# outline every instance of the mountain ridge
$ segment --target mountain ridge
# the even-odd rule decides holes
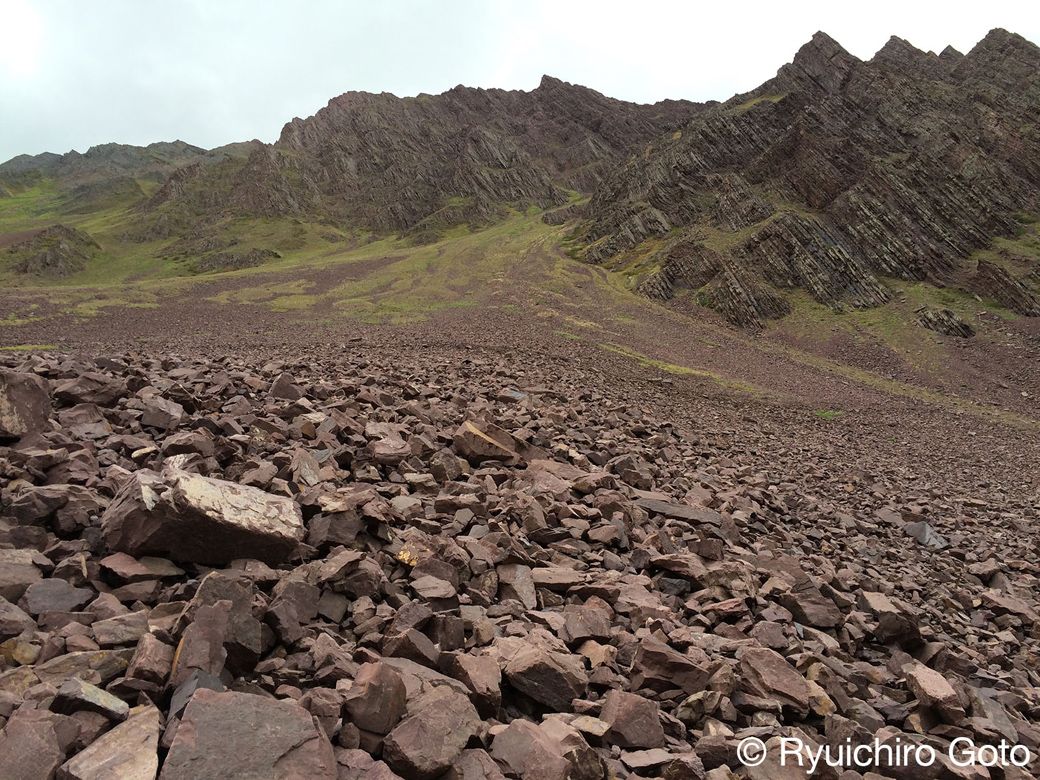
[[[159,256],[190,259],[189,267],[221,268],[213,259],[235,253],[256,220],[329,226],[347,237],[400,234],[429,244],[459,226],[478,229],[530,208],[546,211],[545,221],[574,226],[568,248],[575,257],[619,271],[642,293],[667,303],[679,297],[717,311],[734,324],[755,328],[792,311],[791,290],[806,289],[815,301],[836,309],[881,306],[893,297],[892,279],[950,286],[1029,315],[1040,304],[1031,242],[1020,257],[988,257],[982,267],[972,258],[998,238],[1033,233],[1040,208],[1040,142],[1035,131],[1040,109],[1040,50],[1025,39],[998,27],[963,55],[950,47],[935,55],[893,35],[868,61],[857,58],[820,30],[761,86],[720,103],[667,100],[651,104],[631,104],[545,74],[532,91],[456,87],[434,96],[346,91],[309,117],[290,119],[272,144],[250,141],[207,150],[178,141],[139,147],[105,143],[80,154],[20,156],[0,166],[0,202],[40,182],[53,189],[50,214],[103,215],[113,243],[136,246],[163,244]],[[243,253],[253,258],[275,256],[285,248],[253,242]]]
[[[667,301],[679,290],[689,290],[737,324],[756,326],[791,310],[783,290],[803,288],[825,305],[867,307],[885,303],[891,297],[883,280],[889,277],[944,285],[957,283],[972,295],[983,286],[963,277],[971,253],[1035,224],[1040,192],[1040,141],[1036,133],[1040,70],[1021,67],[1023,59],[1040,65],[1040,50],[1020,37],[999,30],[990,33],[964,58],[941,60],[892,38],[870,62],[855,58],[824,33],[817,33],[771,81],[693,119],[676,141],[643,160],[632,159],[593,195],[582,234],[585,259],[621,267],[633,262],[652,271],[641,282],[646,293]],[[994,56],[1013,51],[1004,68],[994,67]],[[908,59],[926,66],[907,68]]]

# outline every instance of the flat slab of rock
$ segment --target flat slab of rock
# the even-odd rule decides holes
[[[31,614],[36,615],[46,612],[69,612],[74,611],[90,602],[95,596],[94,592],[87,588],[79,588],[75,587],[65,580],[57,578],[47,578],[34,583],[27,588],[22,598],[24,609]]]
[[[29,433],[46,429],[51,409],[50,395],[45,381],[37,375],[4,370],[0,369],[0,442],[15,440]]]
[[[332,747],[327,738],[316,726],[310,713],[293,702],[244,693],[212,691],[204,688],[197,690],[186,708],[160,775],[160,780],[226,780],[235,776],[255,780],[335,780],[337,773]]]
[[[706,524],[717,526],[721,524],[722,518],[718,512],[709,508],[694,506],[647,498],[639,498],[634,502],[637,506],[651,512],[673,519],[685,521],[694,524]]]
[[[944,719],[951,723],[958,723],[965,715],[956,691],[947,679],[939,672],[920,663],[913,663],[904,668],[905,679],[909,688],[923,705],[935,708]]]
[[[70,678],[60,686],[51,705],[51,711],[69,715],[81,711],[94,712],[100,714],[113,721],[123,721],[129,713],[129,707],[125,702],[108,692],[79,678]]]
[[[63,765],[57,773],[58,780],[105,780],[112,777],[121,780],[154,780],[159,767],[157,750],[162,717],[159,711],[151,706],[142,706],[131,711],[127,720],[103,735]]]
[[[159,473],[147,470],[136,471],[119,492],[102,517],[102,526],[106,541],[111,548],[133,556],[160,555],[176,560],[220,566],[238,558],[253,558],[272,564],[287,560],[305,535],[300,508],[290,499],[238,484],[172,469]]]

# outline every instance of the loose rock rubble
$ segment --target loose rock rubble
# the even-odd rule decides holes
[[[35,778],[526,778],[533,779],[798,777],[774,763],[742,768],[736,748],[749,735],[771,745],[795,735],[811,746],[890,741],[944,747],[958,737],[1039,747],[1036,506],[986,501],[865,477],[856,489],[828,482],[825,462],[805,463],[816,492],[743,452],[726,452],[697,435],[584,388],[580,376],[545,375],[502,358],[413,366],[355,358],[321,362],[155,359],[130,354],[91,361],[33,356],[3,373],[0,394],[7,440],[0,454],[0,777]],[[1029,769],[968,770],[941,761],[928,777],[1030,777]],[[896,767],[820,770],[819,777],[924,777]]]

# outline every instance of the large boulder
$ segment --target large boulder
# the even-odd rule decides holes
[[[51,399],[46,382],[36,375],[0,369],[0,442],[16,440],[26,434],[46,429],[51,409]]]
[[[223,780],[234,776],[256,780],[335,780],[337,772],[332,746],[309,712],[294,702],[245,693],[213,691],[203,688],[196,691],[187,706],[162,769],[160,780]]]
[[[283,562],[293,553],[305,534],[300,508],[290,499],[266,493],[258,489],[175,469],[167,469],[160,473],[148,470],[136,471],[115,497],[102,517],[102,528],[109,548],[136,556],[155,554],[181,561],[220,566],[238,558],[252,558],[271,564]]]

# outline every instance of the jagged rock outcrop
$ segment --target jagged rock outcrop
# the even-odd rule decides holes
[[[940,55],[922,52],[894,37],[869,62],[860,61],[823,33],[817,33],[774,78],[754,91],[702,112],[674,137],[616,170],[594,193],[585,211],[586,260],[624,265],[629,250],[651,239],[665,244],[646,267],[666,267],[671,246],[708,233],[720,254],[742,267],[746,275],[777,288],[800,287],[831,307],[880,305],[890,298],[883,278],[950,283],[961,277],[971,254],[999,236],[1014,234],[1021,218],[1040,209],[1040,138],[1032,131],[1040,105],[1040,49],[1019,36],[994,29],[967,56],[948,49]],[[976,281],[990,296],[1021,313],[1033,312],[1028,295],[1013,279],[984,268]],[[732,276],[732,263],[718,263],[718,274]],[[652,282],[645,288],[660,295],[659,284]]]
[[[918,324],[925,328],[946,335],[956,336],[962,338],[969,338],[975,335],[974,329],[954,312],[948,309],[933,309],[929,307],[921,307],[916,311]]]
[[[972,286],[978,294],[992,299],[1009,309],[1024,316],[1040,316],[1040,301],[1025,284],[1013,276],[1004,268],[996,263],[980,260],[977,264],[976,272],[972,280]]]
[[[86,232],[61,224],[57,224],[36,232],[28,238],[12,245],[6,253],[12,268],[18,273],[54,277],[66,277],[84,269],[87,263],[101,251],[101,246]]]
[[[280,254],[274,250],[259,248],[255,248],[240,252],[230,251],[220,251],[209,254],[191,263],[191,268],[198,273],[226,271],[255,267],[280,258]]]

